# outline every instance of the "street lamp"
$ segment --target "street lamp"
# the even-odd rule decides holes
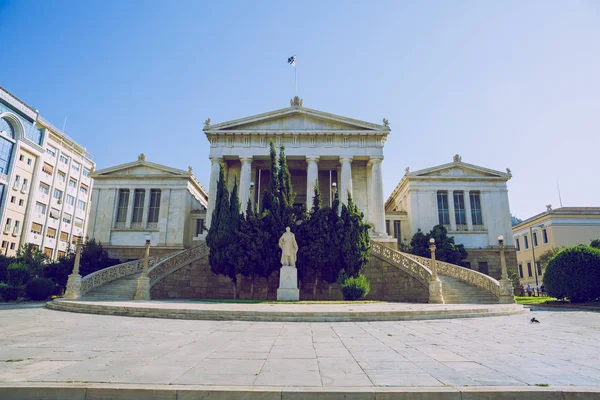
[[[498,242],[500,250],[501,273],[501,279],[508,279],[508,274],[505,260],[504,245],[504,239],[503,235],[499,235],[501,236],[498,236]]]
[[[254,182],[250,182],[249,195],[250,193],[250,200],[252,205],[253,211],[254,209],[254,194],[255,186]],[[242,207],[244,206],[243,204]]]

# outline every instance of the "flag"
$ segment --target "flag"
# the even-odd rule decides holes
[[[296,66],[296,57],[295,55],[293,56],[288,58],[287,62],[292,66],[295,68]]]

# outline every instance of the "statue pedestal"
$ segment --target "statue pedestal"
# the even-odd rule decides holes
[[[299,301],[299,292],[297,278],[297,270],[295,267],[287,266],[282,266],[280,272],[280,282],[279,287],[277,291],[277,301]]]

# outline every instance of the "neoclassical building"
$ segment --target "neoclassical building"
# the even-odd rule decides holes
[[[154,254],[168,253],[189,247],[195,238],[201,238],[205,233],[204,224],[208,199],[207,192],[193,174],[191,168],[186,171],[148,162],[145,155],[141,154],[136,161],[96,171],[92,175],[96,183],[92,198],[92,208],[88,236],[101,242],[111,257],[124,260],[142,258],[145,241],[150,239]]]
[[[330,203],[333,197],[332,190],[338,190],[342,201],[346,201],[346,193],[350,191],[355,202],[373,226],[373,236],[386,239],[382,174],[383,147],[390,130],[386,119],[382,125],[374,124],[303,107],[302,99],[296,97],[289,102],[291,107],[213,125],[208,118],[203,130],[210,144],[211,171],[210,176],[207,221],[209,227],[215,202],[216,187],[221,165],[226,169],[229,188],[232,188],[234,180],[238,178],[240,202],[245,207],[249,198],[257,208],[261,209],[262,194],[268,186],[269,176],[269,142],[273,141],[277,148],[284,144],[297,204],[305,203],[310,207],[314,190],[314,185],[318,185],[325,204]]]
[[[427,233],[436,225],[441,224],[447,228],[449,236],[454,236],[456,244],[463,244],[469,255],[462,265],[471,269],[500,278],[500,259],[498,243],[498,237],[503,235],[506,248],[507,267],[516,270],[516,256],[513,240],[508,194],[507,182],[512,176],[509,170],[502,172],[463,162],[459,155],[454,155],[453,162],[412,172],[408,169],[385,203],[386,223],[387,232],[399,242],[409,243],[413,235],[419,229]]]

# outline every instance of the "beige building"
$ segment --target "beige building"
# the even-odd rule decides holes
[[[10,256],[15,254],[22,244],[31,243],[39,247],[50,258],[55,259],[65,254],[69,243],[75,243],[78,237],[84,237],[87,229],[91,193],[93,184],[90,175],[95,166],[91,156],[85,149],[41,117],[38,111],[31,108],[4,89],[0,88],[0,166],[1,204],[0,219],[3,223],[1,244],[3,253]]]
[[[534,287],[542,285],[543,272],[538,260],[543,253],[551,249],[580,244],[589,244],[592,239],[600,239],[600,207],[562,207],[554,210],[549,204],[546,211],[530,218],[512,227],[512,231],[517,253],[518,269],[522,284]]]
[[[96,171],[92,175],[95,181],[93,200],[88,236],[101,242],[108,252],[110,257],[124,260],[142,258],[146,240],[150,240],[153,254],[158,254],[171,252],[189,247],[195,239],[203,239],[205,234],[206,209],[208,204],[208,193],[192,173],[191,167],[186,171],[148,162],[142,153],[136,161]]]

